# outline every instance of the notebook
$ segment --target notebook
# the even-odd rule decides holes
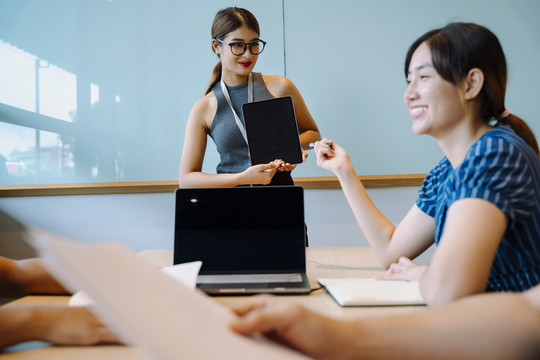
[[[197,282],[197,287],[209,294],[216,295],[245,294],[252,293],[307,294],[310,290],[309,282],[306,274],[306,262],[303,188],[298,186],[260,186],[252,187],[176,189],[175,231],[174,238],[174,264],[201,260],[202,265]]]
[[[322,278],[318,280],[320,284],[324,286],[328,292],[340,306],[382,306],[386,305],[390,306],[403,305],[426,305],[419,290],[418,282],[376,280],[372,278],[346,278],[326,279]]]
[[[307,358],[299,353],[258,337],[254,338],[238,335],[230,330],[229,324],[234,317],[232,312],[199,291],[183,285],[120,244],[88,244],[71,241],[43,231],[33,231],[31,236],[38,247],[48,268],[62,284],[73,291],[82,290],[94,300],[92,309],[107,326],[125,343],[133,346],[134,351],[141,352],[145,359],[160,360],[188,359],[193,360],[220,359],[224,360],[245,359],[271,360],[276,359],[298,360]]]
[[[242,105],[251,161],[252,165],[267,163],[279,159],[292,164],[303,163],[302,152],[292,98],[289,96],[248,103]]]

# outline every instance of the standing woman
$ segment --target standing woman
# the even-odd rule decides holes
[[[250,101],[258,101],[287,96],[292,96],[302,149],[309,149],[309,143],[320,139],[319,131],[301,95],[292,82],[282,76],[267,76],[252,72],[259,55],[264,49],[266,42],[260,39],[259,25],[255,17],[246,9],[231,7],[219,11],[215,16],[212,27],[212,49],[221,59],[214,69],[211,80],[204,97],[197,101],[190,113],[187,124],[179,174],[179,187],[225,187],[252,184],[293,185],[290,171],[296,167],[278,159],[270,163],[250,166],[247,142],[242,135],[244,131],[242,105]],[[215,143],[220,156],[216,174],[203,173],[202,168],[208,134]],[[308,155],[303,150],[304,160]]]
[[[443,28],[428,32],[411,45],[406,58],[405,70],[408,86],[403,98],[410,112],[413,133],[431,135],[437,141],[445,156],[439,164],[426,175],[416,203],[396,227],[378,211],[358,179],[348,155],[343,148],[327,140],[319,142],[315,146],[319,165],[336,174],[359,224],[382,264],[389,268],[384,279],[418,280],[423,297],[429,305],[445,304],[458,298],[486,291],[522,291],[540,283],[540,166],[539,149],[534,135],[524,121],[505,108],[507,69],[505,57],[497,37],[485,27],[469,23],[452,23]],[[419,266],[410,260],[425,251],[434,241],[438,245],[429,266]]]

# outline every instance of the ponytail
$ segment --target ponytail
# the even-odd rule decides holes
[[[222,69],[222,65],[221,61],[219,61],[214,68],[212,72],[209,84],[206,90],[205,95],[206,95],[211,92],[213,87],[221,80]]]
[[[499,120],[499,123],[509,125],[513,129],[515,133],[523,139],[536,153],[536,154],[540,156],[540,151],[538,143],[536,138],[533,132],[530,128],[526,123],[526,122],[519,117],[512,114],[510,114],[504,118]]]

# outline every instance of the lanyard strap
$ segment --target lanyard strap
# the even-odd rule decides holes
[[[237,125],[247,145],[248,143],[247,135],[245,127],[242,123],[240,118],[234,109],[230,98],[229,93],[222,78],[220,82],[221,84],[221,88],[224,95],[232,111]],[[252,76],[251,72],[248,77],[248,102],[253,102],[253,91]]]

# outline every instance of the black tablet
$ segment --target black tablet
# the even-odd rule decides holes
[[[292,98],[289,96],[243,104],[243,111],[248,142],[252,165],[267,163],[277,159],[280,159],[288,163],[295,164],[302,163],[302,152]]]

